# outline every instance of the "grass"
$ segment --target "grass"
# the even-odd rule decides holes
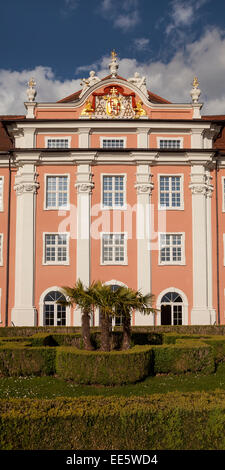
[[[225,390],[225,363],[221,363],[217,369],[216,373],[208,375],[194,374],[186,374],[178,376],[172,375],[160,375],[153,377],[149,377],[145,380],[137,384],[118,386],[82,386],[54,377],[36,377],[0,378],[0,398],[41,398],[49,399],[57,397],[73,397],[101,395],[108,396],[139,396],[178,391],[183,392]]]

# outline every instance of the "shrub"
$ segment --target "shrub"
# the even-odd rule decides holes
[[[74,348],[66,347],[57,348],[56,361],[56,372],[59,377],[72,380],[80,384],[96,384],[109,385],[127,383],[133,383],[143,379],[153,372],[152,359],[152,350],[150,346],[137,346],[127,351],[111,351],[110,353],[98,351],[82,351]]]
[[[215,369],[214,357],[212,347],[201,342],[193,341],[185,341],[172,345],[163,345],[158,347],[154,346],[154,373],[173,373],[178,374],[186,372],[192,372],[213,373]]]
[[[55,349],[46,347],[39,348],[35,347],[31,348],[24,344],[15,344],[12,343],[4,345],[0,345],[0,376],[16,376],[43,375],[52,375],[55,371]]]
[[[209,393],[199,392],[194,393],[173,393],[148,396],[127,398],[121,397],[85,397],[69,399],[39,400],[13,399],[0,401],[0,450],[103,450],[125,450],[129,449],[144,450],[225,450],[225,392],[219,392]]]

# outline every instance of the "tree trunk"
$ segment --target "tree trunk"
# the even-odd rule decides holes
[[[130,348],[131,340],[131,320],[130,315],[125,315],[123,318],[123,336],[122,345],[122,349],[125,350]]]
[[[90,314],[89,310],[84,310],[82,314],[82,336],[84,348],[86,350],[93,350],[94,348],[91,343],[90,324]]]
[[[100,349],[103,351],[110,351],[110,321],[108,316],[102,312],[101,317],[101,345]]]

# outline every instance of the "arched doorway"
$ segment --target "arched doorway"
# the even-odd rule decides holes
[[[53,290],[55,291],[51,291],[44,296],[43,309],[43,322],[44,326],[66,326],[66,306],[64,305],[57,304],[58,299],[59,300],[66,300],[65,296],[64,296],[61,292]]]
[[[181,296],[177,291],[172,292],[170,291],[163,295],[163,296],[161,300],[161,325],[181,325],[183,324],[184,308],[183,304],[183,300]]]

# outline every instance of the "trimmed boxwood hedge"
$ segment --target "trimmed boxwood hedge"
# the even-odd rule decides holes
[[[52,400],[20,399],[0,400],[0,450],[7,450],[127,450],[131,449],[144,450],[225,450],[225,392],[214,392],[210,393],[196,392],[194,393],[172,393],[139,397],[85,397],[69,399],[60,398]]]
[[[72,380],[80,384],[93,384],[110,385],[128,383],[133,383],[143,379],[153,373],[153,351],[151,346],[136,346],[128,351],[114,351],[108,352],[79,350],[71,347],[61,347],[57,348],[56,359],[56,373],[59,377]]]
[[[36,348],[38,347],[29,348],[26,344],[20,343],[8,343],[5,345],[0,345],[0,376],[12,376],[17,377],[21,376],[38,375],[51,375],[55,373],[55,361],[56,351],[54,348],[44,347]]]
[[[215,372],[215,366],[213,350],[211,346],[199,341],[184,340],[177,344],[163,345],[158,347],[154,347],[154,373],[171,373],[178,374],[188,372],[200,372],[206,374]]]

